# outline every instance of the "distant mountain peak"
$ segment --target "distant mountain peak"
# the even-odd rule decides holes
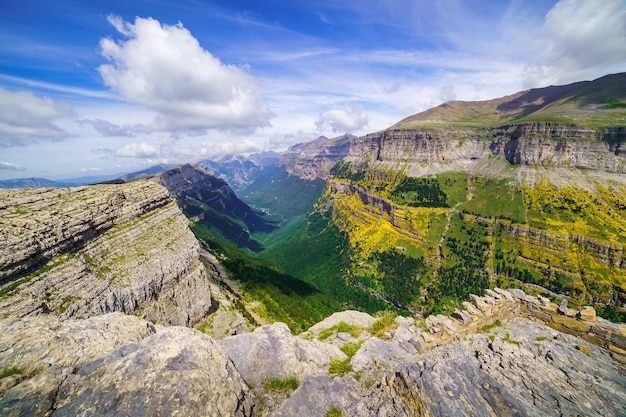
[[[417,128],[466,127],[489,127],[528,122],[556,122],[568,124],[577,124],[590,127],[606,127],[616,125],[624,125],[626,121],[626,73],[619,73],[605,76],[592,81],[583,81],[565,85],[535,88],[510,95],[485,101],[450,101],[406,118],[392,126],[389,130]]]

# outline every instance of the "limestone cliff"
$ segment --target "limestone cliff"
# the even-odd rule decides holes
[[[467,128],[437,128],[406,130],[389,130],[351,139],[349,155],[352,160],[371,157],[376,161],[385,162],[400,162],[415,165],[437,163],[450,163],[456,161],[470,161],[495,156],[503,158],[512,164],[525,165],[579,168],[621,173],[626,172],[626,158],[623,145],[626,140],[626,129],[621,127],[593,130],[574,125],[543,122],[545,123],[525,123],[494,128],[471,129]]]
[[[275,416],[452,416],[479,415],[483,416],[561,415],[622,416],[626,410],[626,327],[597,318],[590,307],[575,310],[553,304],[545,298],[528,296],[519,290],[493,290],[481,297],[475,296],[451,317],[431,316],[422,321],[406,317],[384,316],[377,318],[355,311],[335,313],[297,337],[282,323],[257,328],[253,333],[233,336],[218,342],[190,328],[156,326],[136,317],[113,313],[82,320],[62,320],[48,315],[0,320],[0,414],[10,416],[166,415]]]
[[[205,271],[199,260],[199,245],[187,226],[187,221],[164,188],[153,182],[139,181],[120,185],[98,185],[75,188],[1,190],[0,228],[0,309],[4,317],[19,317],[53,312],[61,318],[86,317],[117,311],[141,314],[152,321],[181,325],[192,325],[201,320],[213,307]]]
[[[331,168],[339,161],[348,155],[352,140],[356,138],[354,135],[346,134],[339,137],[331,139],[321,136],[312,142],[293,145],[284,153],[279,162],[279,165],[285,168],[289,174],[296,175],[304,179],[312,180],[318,178],[327,178]]]

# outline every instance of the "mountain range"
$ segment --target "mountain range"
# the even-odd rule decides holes
[[[624,256],[626,236],[626,74],[615,74],[593,81],[530,90],[484,102],[450,102],[402,120],[387,129],[360,137],[347,135],[294,145],[281,155],[230,156],[197,164],[156,168],[84,188],[0,189],[0,353],[0,410],[6,415],[117,415],[121,414],[256,415],[387,415],[416,416],[479,415],[623,415],[626,411],[626,262]]]

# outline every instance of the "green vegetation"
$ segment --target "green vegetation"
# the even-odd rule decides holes
[[[504,341],[508,343],[513,344],[518,346],[521,345],[521,342],[510,338],[510,334],[509,333],[505,333],[507,334],[501,339]]]
[[[24,371],[23,369],[16,367],[7,367],[1,370],[0,373],[0,380],[14,375],[22,374]]]
[[[357,353],[361,346],[363,342],[364,341],[360,341],[356,342],[350,342],[343,345],[340,349],[343,353],[344,353],[350,358],[351,358]]]
[[[265,211],[281,216],[283,224],[296,217],[304,215],[309,211],[315,202],[322,194],[326,187],[325,181],[319,178],[312,180],[304,180],[295,175],[290,175],[282,169],[274,169],[257,180],[240,193],[240,197],[251,206],[261,208]]]
[[[447,196],[441,189],[438,179],[434,177],[422,177],[418,178],[410,177],[404,177],[396,188],[389,194],[389,199],[397,204],[415,207],[448,207],[447,200]]]
[[[57,313],[62,314],[68,309],[68,307],[76,301],[78,301],[82,299],[82,297],[69,295],[62,298],[62,302],[61,303],[56,309]]]
[[[350,180],[356,182],[360,181],[364,179],[366,174],[364,169],[352,166],[351,162],[340,161],[335,165],[331,168],[330,173],[334,178]]]
[[[478,331],[481,333],[488,333],[493,329],[497,327],[499,327],[503,324],[499,321],[501,320],[496,320],[496,321],[492,323],[481,327]]]
[[[341,409],[334,407],[331,408],[325,413],[325,417],[342,417],[343,415],[343,413]]]
[[[393,312],[389,311],[382,311],[375,314],[376,320],[371,326],[369,330],[372,335],[377,337],[381,337],[386,333],[392,330],[396,324],[395,320],[396,316]]]
[[[382,283],[383,293],[388,296],[400,305],[408,305],[420,294],[420,283],[419,279],[425,270],[426,266],[423,257],[411,257],[395,250],[373,254],[378,264],[377,272],[382,278]]]
[[[192,224],[191,228],[197,238],[201,240],[209,250],[216,255],[229,274],[230,278],[240,282],[245,295],[244,302],[256,303],[255,312],[270,322],[280,321],[286,323],[294,333],[300,333],[334,312],[341,310],[341,304],[314,286],[284,273],[275,265],[267,261],[253,257],[239,250],[232,245],[214,237],[204,226],[197,224]]]
[[[323,330],[319,333],[318,340],[323,341],[327,339],[331,336],[336,332],[338,333],[342,332],[345,333],[349,333],[352,337],[356,338],[365,330],[357,326],[351,325],[342,321],[337,325]]]
[[[352,371],[353,370],[349,358],[344,360],[336,359],[337,358],[330,360],[329,372],[331,375],[335,375],[342,376]]]
[[[345,360],[336,359],[332,359],[330,363],[329,372],[331,375],[335,375],[342,376],[352,371],[351,358],[357,353],[361,346],[363,342],[359,341],[360,342],[347,343],[339,349],[348,356]]]
[[[288,377],[284,378],[268,378],[264,383],[264,388],[266,393],[281,393],[297,389],[299,385],[299,380],[295,377]]]
[[[489,276],[485,269],[487,261],[487,255],[490,245],[488,238],[488,225],[472,218],[457,214],[451,218],[450,226],[445,236],[443,244],[444,263],[439,272],[437,279],[430,285],[425,305],[426,311],[430,314],[450,313],[472,294],[482,294],[485,288],[489,288]]]
[[[351,249],[345,235],[335,225],[331,220],[331,212],[314,212],[303,218],[298,224],[293,226],[293,233],[272,241],[268,248],[259,254],[259,258],[270,260],[280,266],[285,273],[311,284],[325,293],[332,300],[341,304],[341,309],[352,309],[361,310],[371,313],[386,308],[386,303],[373,297],[364,290],[353,285],[348,279],[348,271],[351,264]]]
[[[479,216],[498,219],[504,219],[521,224],[526,223],[526,213],[522,190],[515,181],[507,178],[503,179],[499,179],[480,177],[471,177],[471,183],[474,194],[472,199],[458,207],[459,209]]]

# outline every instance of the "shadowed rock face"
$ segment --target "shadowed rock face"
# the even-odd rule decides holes
[[[2,225],[0,243],[0,310],[5,317],[18,317],[52,312],[62,318],[91,316],[118,311],[130,313],[140,307],[145,308],[143,315],[152,321],[180,325],[194,325],[213,308],[205,270],[199,260],[199,245],[187,226],[187,221],[165,189],[154,182],[139,181],[120,185],[101,185],[64,189],[37,189],[1,190],[0,221]]]
[[[276,225],[271,223],[238,198],[226,182],[205,172],[200,166],[185,165],[162,173],[155,179],[161,184],[176,198],[185,213],[190,217],[198,216],[200,223],[217,230],[226,238],[241,247],[246,247],[256,251],[261,250],[261,245],[249,236],[256,232],[269,232],[276,229]]]

